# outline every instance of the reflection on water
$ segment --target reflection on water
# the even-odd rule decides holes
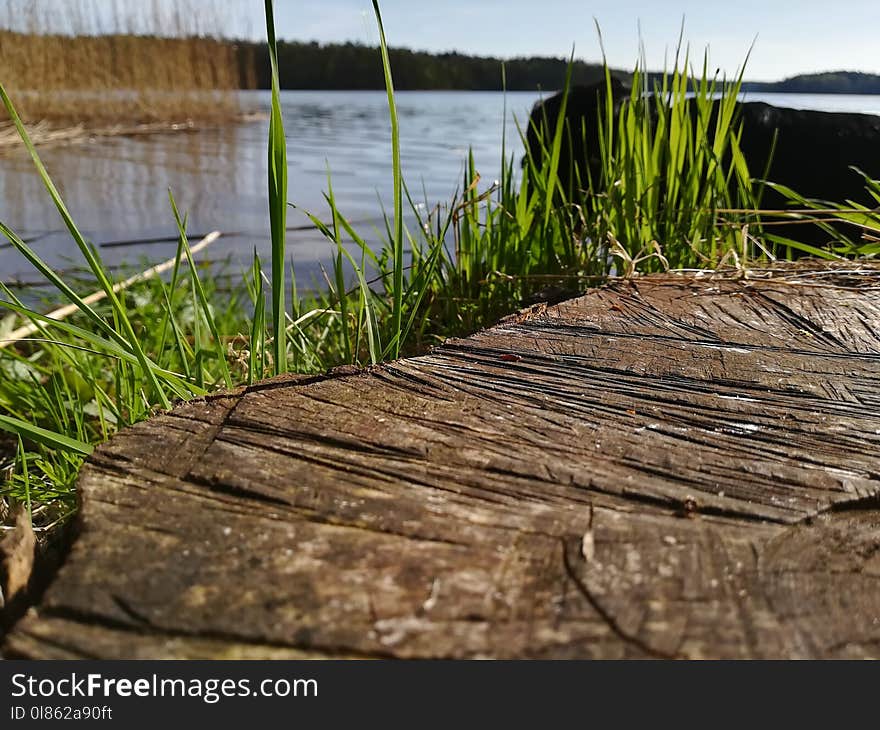
[[[231,220],[243,230],[260,230],[261,220],[254,215],[263,199],[255,186],[266,163],[257,155],[261,131],[251,124],[196,132],[107,139],[44,150],[43,159],[83,232],[95,242],[162,236],[174,233],[167,189],[172,187],[179,205],[190,212],[190,230],[197,233],[217,222],[228,231]],[[64,259],[78,253],[68,234],[61,232],[61,221],[25,154],[0,158],[0,216],[23,236],[45,235],[33,242],[38,253],[55,265],[65,265]],[[174,243],[147,247],[108,249],[103,252],[112,264],[124,258],[135,261],[144,256],[155,258],[173,256]],[[12,250],[0,249],[0,269],[5,277],[25,270]]]
[[[226,234],[211,248],[213,258],[231,257],[243,266],[249,262],[255,247],[266,258],[270,250],[266,199],[267,121],[259,121],[203,131],[98,140],[64,147],[50,147],[40,153],[80,227],[96,243],[168,237],[176,233],[166,193],[170,186],[182,211],[187,211],[192,234],[219,229]],[[283,110],[288,140],[290,202],[323,216],[329,166],[336,201],[350,220],[364,220],[367,233],[380,226],[381,205],[391,208],[390,132],[385,92],[282,92]],[[404,170],[414,198],[432,203],[447,200],[460,183],[468,147],[472,145],[479,169],[488,182],[499,175],[504,96],[493,93],[461,93],[403,92],[398,95]],[[32,243],[37,252],[55,267],[70,266],[80,256],[25,154],[7,154],[0,158],[0,218]],[[299,274],[309,280],[330,253],[329,244],[315,231],[290,231],[288,245]],[[173,257],[176,244],[170,241],[102,249],[102,256],[112,265]],[[520,145],[512,114],[523,123],[538,94],[511,93],[507,95],[509,148],[518,152]],[[7,245],[0,243],[0,279],[34,278],[26,263]],[[245,92],[248,104],[268,108],[268,96],[263,92]],[[301,211],[290,209],[288,226],[301,226],[309,222]]]
[[[166,193],[171,187],[181,209],[188,212],[191,233],[204,233],[217,228],[226,234],[212,248],[214,258],[230,256],[244,268],[255,248],[268,259],[269,245],[266,193],[266,121],[260,121],[201,131],[112,139],[46,149],[42,156],[81,228],[95,242],[168,237],[175,233]],[[335,197],[344,213],[352,220],[369,220],[379,227],[380,201],[391,209],[390,133],[385,92],[283,92],[282,101],[289,148],[289,200],[322,216],[327,211],[323,198],[330,166]],[[402,92],[398,94],[404,172],[414,198],[433,204],[448,199],[460,182],[469,145],[486,184],[499,175],[505,96],[494,92]],[[25,154],[6,154],[0,158],[0,218],[32,242],[37,252],[55,267],[69,266],[79,256]],[[880,97],[749,94],[747,98],[793,107],[880,113]],[[329,246],[315,231],[291,231],[288,251],[306,282],[329,255]],[[109,264],[164,259],[174,255],[174,242],[103,248],[102,252]],[[519,155],[521,146],[514,117],[524,124],[537,93],[507,93],[506,133],[509,152]],[[0,279],[34,278],[27,264],[5,244],[0,244]],[[264,92],[245,92],[245,105],[267,108],[268,98]],[[289,226],[308,223],[300,211],[290,210]],[[360,227],[370,233],[371,224]]]

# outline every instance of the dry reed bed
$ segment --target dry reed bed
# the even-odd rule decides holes
[[[83,124],[89,127],[141,124],[226,121],[241,114],[238,90],[253,84],[253,51],[221,36],[229,21],[227,10],[220,5],[177,1],[175,12],[163,13],[157,6],[145,16],[133,3],[113,3],[112,12],[86,0],[58,3],[42,0],[32,0],[24,6],[11,0],[0,13],[0,80],[11,94],[23,118],[31,123],[46,120],[55,128]]]

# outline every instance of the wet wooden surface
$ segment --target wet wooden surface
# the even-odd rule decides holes
[[[450,341],[427,356],[321,378],[285,378],[187,404],[122,433],[96,452],[81,474],[81,528],[66,563],[41,600],[6,639],[7,655],[50,658],[85,657],[879,657],[880,638],[880,268],[846,263],[833,272],[803,265],[746,279],[675,275],[620,282],[556,306],[538,305],[466,340]]]

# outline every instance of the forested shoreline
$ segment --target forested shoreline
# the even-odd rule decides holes
[[[461,90],[494,91],[502,89],[532,91],[538,89],[554,90],[563,87],[569,59],[541,57],[507,59],[466,55],[454,52],[437,54],[392,47],[389,51],[395,86],[399,90]],[[326,44],[281,41],[278,45],[279,72],[281,87],[285,89],[380,90],[385,88],[378,48],[354,43]],[[265,47],[260,44],[241,43],[242,51],[240,57],[245,65],[257,59],[256,76],[257,88],[266,89],[270,87],[270,70]],[[572,70],[573,82],[583,84],[594,83],[604,77],[602,64],[576,61]],[[628,78],[629,73],[614,71],[622,78]]]
[[[0,30],[0,63],[6,70],[6,80],[23,88],[38,81],[41,88],[48,88],[48,76],[57,77],[54,88],[93,87],[98,76],[101,83],[130,88],[139,78],[157,74],[155,67],[147,70],[133,61],[155,45],[164,49],[160,57],[180,67],[189,65],[201,54],[223,59],[221,76],[190,72],[179,74],[161,71],[162,87],[195,86],[210,88],[270,89],[270,68],[266,42],[184,36],[109,34],[76,38],[62,35],[40,35]],[[520,57],[509,59],[452,52],[436,53],[391,47],[389,53],[397,90],[554,91],[563,88],[569,63],[568,57]],[[358,43],[322,44],[317,42],[279,41],[278,46],[280,88],[292,90],[385,90],[385,85],[379,48]],[[743,91],[842,94],[880,94],[880,75],[849,71],[833,71],[805,74],[773,82],[744,81]],[[573,84],[593,84],[604,78],[604,66],[598,61],[574,60],[571,71]],[[100,72],[83,70],[83,60],[100,64],[108,54],[116,60],[100,67]],[[633,69],[613,69],[612,74],[627,84]],[[646,74],[651,85],[661,77],[657,71]],[[78,63],[60,63],[64,54]],[[81,49],[76,53],[69,51],[75,44]]]
[[[568,58],[537,57],[502,59],[496,57],[467,55],[455,52],[437,54],[392,47],[389,52],[394,75],[395,87],[400,90],[469,90],[496,91],[505,88],[512,91],[556,90],[563,87],[568,63]],[[355,43],[323,44],[312,42],[280,41],[278,47],[280,82],[283,89],[380,90],[385,88],[378,48]],[[774,82],[744,82],[743,91],[813,93],[880,94],[880,75],[847,71],[836,71],[801,75]],[[265,43],[239,42],[243,79],[255,80],[258,88],[269,89],[270,71]],[[573,84],[593,84],[602,78],[603,68],[599,62],[574,61],[572,72]],[[611,72],[623,80],[630,79],[631,70],[617,69]],[[249,67],[256,62],[255,76],[250,76]]]
[[[838,71],[812,74],[803,74],[776,82],[748,82],[743,84],[743,90],[748,91],[754,91],[788,93],[822,93],[845,94],[880,94],[880,75],[859,72]]]

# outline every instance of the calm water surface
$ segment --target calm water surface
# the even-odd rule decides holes
[[[212,248],[211,258],[231,257],[235,268],[247,266],[256,247],[266,261],[269,251],[266,187],[266,121],[260,121],[211,130],[114,139],[46,149],[42,156],[80,226],[95,243],[162,238],[176,233],[166,194],[171,187],[181,209],[189,213],[189,231],[195,235],[219,228],[225,234]],[[385,92],[282,92],[289,158],[289,201],[324,217],[328,167],[339,208],[368,233],[381,224],[381,203],[392,210],[389,129]],[[477,167],[486,183],[500,176],[502,128],[506,130],[508,151],[521,155],[516,119],[523,125],[538,94],[525,92],[482,92],[398,92],[404,174],[414,196],[431,204],[447,200],[461,183],[468,147],[473,149]],[[79,265],[79,256],[30,163],[22,154],[0,156],[0,218],[28,239],[43,258],[56,267]],[[746,98],[794,108],[880,113],[880,96],[750,94]],[[315,231],[291,231],[288,246],[300,277],[307,281],[329,257],[330,245]],[[102,247],[102,255],[112,265],[173,257],[175,243],[156,242],[120,247]],[[8,245],[0,244],[0,280],[34,279],[33,272]],[[245,97],[251,106],[267,109],[269,96],[261,92],[248,92]],[[289,212],[289,226],[308,223],[300,211]]]

